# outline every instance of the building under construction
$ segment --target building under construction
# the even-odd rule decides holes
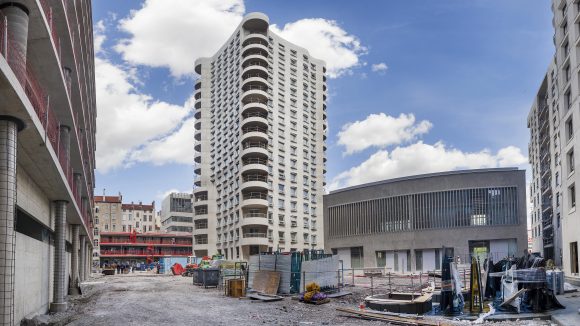
[[[0,325],[17,325],[27,315],[67,310],[67,294],[78,294],[78,283],[88,277],[92,243],[92,223],[95,156],[96,105],[91,0],[66,1],[0,1],[0,285]]]

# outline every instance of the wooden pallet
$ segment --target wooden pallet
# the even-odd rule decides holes
[[[337,311],[349,314],[354,317],[363,319],[372,320],[386,321],[395,325],[401,325],[406,326],[410,325],[425,326],[449,326],[452,324],[439,321],[431,320],[427,320],[420,316],[414,317],[401,316],[396,314],[390,313],[385,313],[366,311],[348,308],[337,308]]]

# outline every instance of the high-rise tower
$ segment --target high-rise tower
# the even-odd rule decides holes
[[[193,198],[194,212],[194,255],[199,256],[218,252],[229,258],[245,258],[252,254],[267,251],[284,251],[323,248],[322,225],[322,199],[325,183],[326,98],[327,92],[324,62],[311,57],[307,50],[285,40],[270,31],[268,17],[260,12],[246,15],[228,40],[213,57],[196,59],[195,70],[201,76],[195,84],[195,174]]]

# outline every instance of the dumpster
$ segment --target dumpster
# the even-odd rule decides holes
[[[203,270],[199,268],[195,269],[193,269],[192,276],[194,286],[195,285],[202,285],[203,283],[203,277],[202,272]]]
[[[202,281],[203,285],[205,288],[210,287],[217,287],[219,283],[219,279],[220,269],[218,268],[207,268],[202,270]]]

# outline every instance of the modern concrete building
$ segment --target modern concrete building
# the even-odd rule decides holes
[[[101,267],[103,264],[122,263],[149,263],[158,261],[160,257],[187,257],[192,255],[192,234],[183,234],[147,233],[143,234],[126,232],[101,232],[100,255],[100,259]]]
[[[580,2],[573,0],[552,0],[555,55],[542,82],[527,119],[530,132],[529,154],[533,177],[532,189],[534,208],[532,228],[534,240],[534,250],[541,250],[547,258],[553,258],[557,265],[562,265],[567,281],[580,285],[580,277],[578,247],[580,240],[580,212],[576,210],[576,183],[580,181],[580,176],[575,173],[579,164],[575,158],[580,146],[579,127],[580,122],[579,77],[580,51],[579,47],[580,33]]]
[[[532,205],[531,220],[532,252],[537,252],[547,259],[552,259],[557,266],[562,266],[562,225],[561,221],[563,188],[562,181],[563,175],[560,157],[562,146],[559,129],[561,122],[559,117],[557,84],[554,61],[552,62],[535,98],[528,116],[528,127],[530,131],[530,140],[528,148],[528,154],[532,175],[530,186],[530,200]]]
[[[345,268],[385,268],[398,272],[423,271],[440,269],[441,247],[453,248],[454,254],[463,262],[469,262],[469,257],[474,254],[484,257],[491,256],[495,261],[508,256],[522,256],[528,245],[526,212],[525,171],[509,168],[470,170],[427,174],[387,180],[341,189],[324,196],[324,218],[325,250],[338,254],[343,261]]]
[[[227,41],[213,57],[196,59],[195,70],[201,76],[195,84],[195,139],[194,222],[207,228],[194,229],[194,252],[198,256],[219,252],[230,258],[244,258],[262,251],[280,250],[285,251],[322,248],[322,199],[325,182],[326,99],[327,95],[324,62],[311,57],[307,50],[286,41],[270,31],[268,17],[260,13],[251,13],[246,16]]]
[[[91,1],[0,1],[0,325],[17,325],[24,316],[67,309],[67,293],[75,294],[77,284],[89,276],[90,252],[92,245],[92,212],[94,180],[95,122],[96,111],[95,98]]]
[[[170,233],[183,232],[192,233],[194,225],[193,218],[192,199],[193,197],[191,193],[171,193],[165,197],[162,203],[162,207],[160,213],[161,227],[162,231]],[[195,224],[197,230],[207,229],[207,222],[197,220]]]

